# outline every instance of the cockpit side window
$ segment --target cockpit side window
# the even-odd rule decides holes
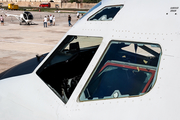
[[[100,5],[101,7],[102,2],[97,3],[94,7],[93,7],[84,15],[79,19],[81,19],[87,15],[95,9],[99,7]]]
[[[24,19],[27,19],[27,14],[24,13],[23,15]]]
[[[117,98],[142,95],[146,93],[151,90],[151,89],[155,83],[160,58],[161,54],[161,49],[159,45],[155,44],[136,43],[111,41],[111,42],[106,50],[106,51],[102,57],[90,79],[86,85],[81,93],[80,97],[80,101],[96,100],[103,99],[113,98]]]
[[[89,21],[111,21],[123,6],[124,5],[119,5],[121,6],[109,6],[105,7],[96,13],[87,20]]]
[[[81,36],[72,36],[68,35],[58,47],[45,62],[40,68],[37,72],[37,74],[47,85],[64,103],[66,103],[70,97],[76,87],[83,74],[97,50],[103,38],[99,37]]]
[[[32,14],[28,14],[28,18],[29,20],[33,20],[33,18]]]
[[[33,15],[29,12],[24,12],[24,18],[26,19],[33,20]]]

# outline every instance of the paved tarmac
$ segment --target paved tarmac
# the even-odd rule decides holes
[[[38,12],[30,12],[33,14],[34,18],[33,23],[35,23],[35,25],[19,25],[19,21],[14,17],[5,17],[5,22],[4,26],[0,26],[0,73],[18,64],[36,56],[38,54],[40,55],[44,53],[50,52],[53,48],[71,27],[68,26],[68,22],[67,19],[69,14],[67,13],[58,13]],[[56,19],[56,25],[54,26],[49,26],[46,28],[43,27],[43,19],[45,15],[51,15],[55,15]],[[23,12],[21,11],[8,11],[4,11],[10,14],[14,14],[19,15]],[[72,18],[72,24],[75,24],[77,20],[75,14],[70,14]],[[4,14],[3,14],[0,9],[0,15],[2,14],[4,18]]]

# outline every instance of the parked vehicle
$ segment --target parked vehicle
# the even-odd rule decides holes
[[[8,4],[8,9],[12,10],[16,10],[19,9],[19,6],[14,4],[15,3],[11,4]]]
[[[38,6],[41,7],[49,7],[50,9],[51,5],[50,3],[42,3]]]

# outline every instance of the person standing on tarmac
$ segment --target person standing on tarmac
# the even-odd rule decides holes
[[[68,20],[69,26],[72,26],[71,21],[71,17],[72,16],[68,15]]]
[[[77,20],[78,20],[80,15],[78,11],[77,14]]]
[[[4,26],[4,19],[2,15],[0,16],[1,26]]]
[[[44,27],[47,27],[47,17],[45,16],[43,21],[44,23]]]
[[[55,16],[53,14],[53,26],[55,26]]]
[[[49,18],[50,20],[50,26],[52,26],[53,16],[51,14]]]

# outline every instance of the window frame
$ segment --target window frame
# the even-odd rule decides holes
[[[60,94],[56,88],[54,88],[54,84],[52,87],[51,84],[49,84],[50,79],[44,79],[41,74],[42,74],[43,71],[49,67],[53,66],[57,63],[53,62],[53,64],[49,65],[47,64],[52,63],[50,62],[54,60],[53,59],[57,56],[59,52],[64,52],[62,51],[66,52],[66,48],[71,49],[69,48],[72,42],[73,43],[77,43],[77,39],[79,36],[80,38],[80,40],[78,40],[81,44],[82,43],[86,40],[81,41],[81,38],[85,37],[88,38],[88,41],[91,41],[91,39],[95,39],[98,41],[93,43],[95,44],[89,44],[91,45],[87,44],[83,45],[79,48],[78,53],[81,53],[80,50],[83,51],[85,49],[87,49],[87,52],[89,48],[93,49],[97,47],[98,50],[98,48],[102,42],[103,41],[103,37],[99,36],[91,36],[75,35],[67,35],[64,39],[54,50],[51,54],[40,67],[36,70],[36,74],[47,86],[48,87],[52,90],[51,91],[55,93],[57,97],[59,97],[61,101],[65,104],[68,102],[75,89],[74,89],[67,101],[66,102],[66,98],[64,99]],[[96,51],[91,54],[94,54],[90,60],[91,61],[93,57],[96,53],[97,49]],[[69,59],[65,60],[62,61],[66,62],[69,62]],[[77,51],[70,51],[76,54]],[[80,76],[74,76],[73,78],[78,77]],[[87,68],[89,64],[88,64],[86,68],[87,70]],[[52,81],[55,79],[50,80]],[[78,86],[76,84],[76,87],[75,88]],[[82,76],[84,74],[83,72]],[[81,75],[80,79],[82,77]],[[64,68],[59,68],[62,69]],[[67,78],[70,79],[71,79],[71,78]]]
[[[118,7],[122,6],[120,9],[111,20],[101,20],[102,21],[111,21],[115,18],[118,13],[124,6],[124,4],[119,4],[121,5],[116,5],[106,6],[102,8],[95,13],[89,17],[88,17],[87,21],[95,21],[93,22],[101,21],[99,20],[90,20],[93,16],[97,15],[99,12],[104,10],[105,8],[110,7],[116,7],[120,6]]]

